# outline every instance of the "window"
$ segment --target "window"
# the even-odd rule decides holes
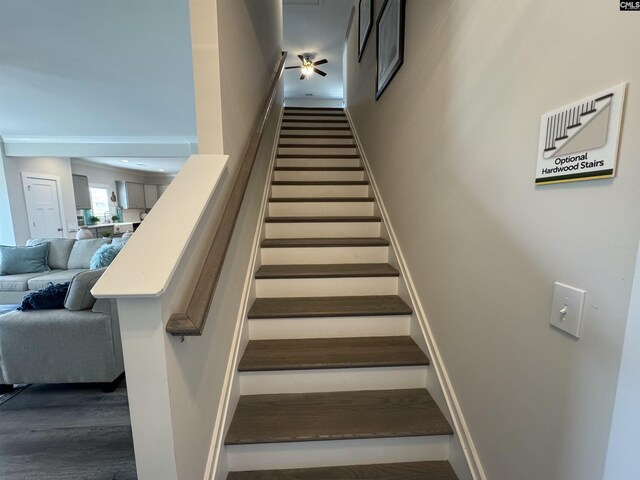
[[[90,191],[92,211],[93,215],[100,218],[104,218],[105,213],[110,212],[109,201],[109,191],[107,187],[97,186],[90,186]]]

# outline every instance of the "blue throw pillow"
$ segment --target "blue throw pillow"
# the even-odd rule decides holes
[[[100,246],[91,259],[89,266],[93,270],[108,267],[117,255],[120,252],[124,245],[116,245],[107,244]]]
[[[55,284],[51,283],[45,288],[30,293],[24,296],[21,305],[16,309],[22,311],[28,310],[51,309],[60,309],[64,308],[64,303],[70,282]]]
[[[50,271],[48,264],[48,256],[50,243],[46,242],[33,246],[0,246],[0,275],[7,275],[29,273],[37,273]]]

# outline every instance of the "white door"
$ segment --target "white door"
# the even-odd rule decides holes
[[[61,209],[59,201],[57,180],[47,179],[28,176],[24,176],[23,179],[28,218],[31,238],[41,238],[64,237],[64,232],[60,213]]]

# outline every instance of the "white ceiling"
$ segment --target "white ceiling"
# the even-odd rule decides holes
[[[298,54],[309,54],[314,61],[326,58],[329,63],[317,67],[328,74],[325,78],[314,73],[309,79],[300,80],[300,69],[285,70],[285,98],[343,98],[342,67],[342,49],[351,10],[354,4],[352,0],[283,0],[284,50],[289,51],[286,66],[300,65]]]
[[[181,169],[187,159],[186,158],[164,157],[155,158],[149,157],[83,157],[78,160],[91,163],[108,166],[131,171],[140,172],[161,174],[174,175]]]

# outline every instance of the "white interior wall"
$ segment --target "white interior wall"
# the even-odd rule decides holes
[[[282,47],[282,5],[280,0],[247,0],[240,2],[233,0],[217,0],[218,28],[220,51],[220,80],[221,84],[224,154],[230,155],[228,165],[230,178],[235,178],[257,116],[270,86],[268,81],[281,55]]]
[[[553,2],[495,0],[407,1],[404,64],[379,100],[375,101],[375,25],[360,64],[357,60],[357,28],[352,29],[348,45],[348,106],[388,210],[488,478],[499,479],[597,480],[602,479],[640,228],[639,199],[640,165],[636,160],[640,139],[632,134],[640,128],[640,110],[636,92],[640,79],[640,65],[630,61],[630,50],[619,46],[638,44],[640,35],[635,16],[618,11],[617,5],[593,0],[577,3],[567,0]],[[630,81],[617,179],[534,187],[534,173],[541,114],[624,81]],[[584,288],[589,292],[582,336],[579,342],[548,327],[554,280]],[[587,35],[585,25],[607,34]]]
[[[15,239],[16,245],[24,245],[30,237],[27,213],[22,181],[22,173],[45,174],[58,177],[60,181],[58,187],[62,196],[61,212],[63,216],[63,223],[64,235],[70,238],[75,238],[75,232],[69,232],[68,223],[76,223],[75,201],[71,173],[71,164],[69,158],[51,157],[5,157],[4,162],[4,172],[6,177],[7,189],[13,220]]]
[[[169,392],[171,396],[173,432],[176,446],[176,461],[179,478],[202,478],[211,445],[219,404],[222,400],[226,369],[241,302],[250,254],[268,162],[271,154],[282,101],[282,83],[272,111],[227,256],[203,336],[185,339],[183,344],[179,339],[167,336],[165,341]],[[216,200],[209,216],[212,229],[220,215],[236,175],[256,119],[269,88],[269,80],[282,50],[281,33],[281,1],[249,0],[241,2],[234,0],[218,0],[216,6],[218,37],[221,104],[217,106],[211,102],[211,92],[196,92],[196,105],[220,110],[223,126],[224,153],[229,155],[224,183],[216,193]],[[195,277],[181,279],[175,289],[166,293],[169,302],[184,307]],[[200,272],[202,256],[192,256],[177,268],[176,279],[186,272]],[[203,234],[200,243],[206,242],[209,237]],[[254,61],[246,62],[248,53]]]
[[[615,404],[604,479],[609,480],[640,478],[640,457],[637,453],[640,442],[640,378],[640,254],[636,260],[635,274],[627,323]]]
[[[31,0],[27,2],[2,1],[0,24],[0,135],[93,136],[195,136],[196,130],[188,3],[174,0],[112,0],[108,2],[64,0],[53,2],[46,0]]]
[[[16,245],[15,238],[13,220],[10,203],[6,176],[5,172],[4,163],[7,161],[4,152],[2,143],[0,140],[0,245]]]

